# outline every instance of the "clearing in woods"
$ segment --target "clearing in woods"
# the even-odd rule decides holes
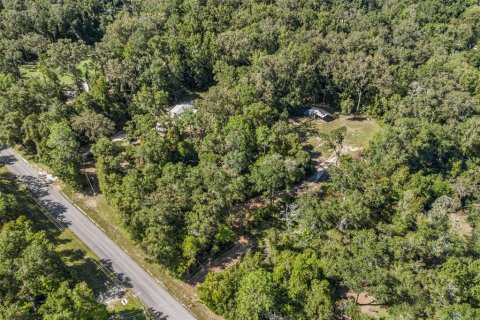
[[[28,79],[42,79],[43,76],[41,72],[38,64],[35,63],[31,64],[24,64],[19,67],[20,73],[23,78]],[[75,84],[75,82],[71,75],[66,74],[59,77],[60,84],[63,86],[69,87]],[[88,68],[90,60],[85,60],[79,63],[78,67],[84,75],[88,72],[92,76],[96,71]]]
[[[347,128],[347,131],[344,143],[344,151],[349,152],[354,152],[366,148],[376,133],[379,132],[382,126],[376,120],[368,118],[361,118],[355,119],[350,115],[340,115],[329,123],[320,119],[312,119],[304,117],[296,119],[297,123],[301,124],[301,128],[298,128],[304,136],[306,145],[311,147],[313,152],[319,155],[324,160],[331,155],[331,150],[328,150],[323,144],[322,134],[327,134],[333,130],[337,129],[344,126]]]

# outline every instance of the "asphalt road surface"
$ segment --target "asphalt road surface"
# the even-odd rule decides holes
[[[103,232],[54,187],[48,183],[27,163],[12,149],[0,147],[0,161],[28,187],[35,196],[39,198],[54,216],[69,227],[77,236],[84,243],[101,259],[110,264],[116,274],[125,281],[133,291],[144,303],[148,307],[153,309],[162,319],[175,320],[181,320],[196,319],[193,315],[188,312],[185,307],[169,294],[162,285],[158,282],[138,264],[123,250],[118,246]]]

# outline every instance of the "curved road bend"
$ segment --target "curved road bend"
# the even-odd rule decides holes
[[[118,246],[55,188],[41,179],[38,173],[15,152],[11,148],[0,148],[0,161],[28,187],[50,210],[59,220],[67,224],[72,231],[100,258],[110,262],[114,271],[128,281],[133,291],[144,303],[148,307],[153,309],[168,320],[187,320],[196,318],[188,312],[185,307],[169,294],[163,286],[159,283],[138,264],[124,251]]]

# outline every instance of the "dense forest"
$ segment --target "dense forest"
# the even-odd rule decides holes
[[[457,1],[369,0],[82,0],[0,0],[0,141],[19,148],[52,168],[54,173],[73,188],[82,189],[81,152],[91,146],[101,190],[131,236],[151,259],[186,280],[198,267],[234,243],[240,226],[255,242],[241,262],[221,272],[209,274],[197,293],[209,308],[228,319],[365,319],[376,316],[363,313],[357,304],[359,293],[369,293],[381,307],[385,319],[480,319],[480,109],[480,2],[476,0]],[[385,124],[367,148],[357,156],[343,155],[331,170],[329,181],[301,194],[292,190],[314,171],[311,154],[292,119],[318,103],[359,120],[371,116]],[[23,221],[5,223],[1,238],[14,231],[37,241]],[[240,217],[236,207],[253,198],[265,199],[262,208]],[[168,112],[173,105],[192,100],[196,111],[172,118]],[[112,141],[111,136],[123,129],[135,143]],[[468,232],[459,232],[458,222],[464,218]],[[347,300],[344,291],[354,294]]]
[[[19,319],[43,319],[47,320],[56,319],[89,319],[108,320],[108,314],[105,306],[96,302],[94,294],[85,282],[80,282],[73,271],[63,261],[59,253],[55,251],[54,244],[47,236],[45,230],[37,231],[31,220],[22,215],[27,210],[26,197],[19,196],[22,190],[18,190],[5,173],[0,173],[0,180],[0,319],[4,320]]]

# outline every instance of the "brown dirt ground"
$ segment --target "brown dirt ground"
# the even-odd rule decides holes
[[[377,304],[375,298],[366,292],[361,292],[358,295],[357,305],[359,306],[361,313],[368,315],[375,318],[379,318],[386,310],[386,307],[380,304]],[[357,293],[349,291],[345,295],[345,297],[355,300],[357,297]]]

